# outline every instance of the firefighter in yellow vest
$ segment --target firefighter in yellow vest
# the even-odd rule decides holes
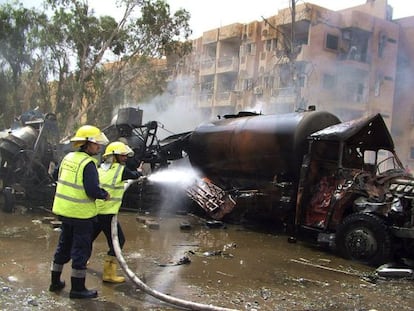
[[[72,265],[70,298],[97,298],[97,291],[85,289],[86,264],[92,252],[92,236],[94,224],[97,220],[97,214],[96,199],[108,200],[110,197],[109,193],[100,187],[97,166],[97,161],[93,156],[99,153],[101,145],[105,145],[109,142],[105,135],[96,126],[84,125],[79,128],[71,141],[78,150],[68,153],[63,159],[59,166],[56,192],[52,210],[62,222],[59,240],[54,256],[51,271],[51,284],[48,290],[56,292],[64,288],[65,282],[60,280],[63,266],[72,259]]]
[[[119,283],[124,282],[126,278],[117,275],[117,262],[111,236],[111,224],[113,216],[118,213],[121,206],[124,190],[125,180],[136,179],[142,176],[142,171],[140,167],[136,170],[129,169],[126,165],[127,158],[134,155],[133,150],[123,142],[117,141],[109,144],[106,148],[103,158],[103,162],[98,169],[99,175],[100,185],[110,193],[111,198],[108,200],[97,200],[96,203],[98,210],[98,221],[95,225],[95,229],[92,238],[93,242],[102,231],[105,235],[109,249],[104,262],[103,277],[103,282]],[[125,243],[125,236],[118,221],[117,227],[118,233],[118,238],[121,249]]]

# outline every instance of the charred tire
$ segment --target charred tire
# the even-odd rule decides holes
[[[336,240],[336,245],[338,253],[345,258],[354,260],[369,265],[379,265],[389,261],[391,254],[391,238],[386,225],[382,219],[374,214],[364,213],[350,214],[337,229]]]
[[[8,212],[9,213],[13,212],[14,208],[15,202],[14,196],[13,189],[9,187],[5,187],[3,190],[4,201],[4,205],[3,208],[4,212]]]

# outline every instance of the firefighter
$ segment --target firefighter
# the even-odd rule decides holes
[[[103,282],[120,283],[125,281],[124,276],[117,276],[117,262],[111,236],[111,224],[113,216],[118,213],[121,206],[124,190],[125,180],[136,179],[142,176],[141,164],[135,171],[130,169],[125,165],[128,158],[134,155],[133,150],[127,145],[120,141],[116,141],[109,144],[106,148],[103,157],[103,162],[98,169],[101,187],[107,189],[111,197],[108,201],[101,200],[97,200],[96,203],[98,210],[98,221],[95,225],[95,228],[92,239],[93,242],[102,231],[105,235],[109,249],[106,257],[104,261],[103,272]],[[125,242],[125,237],[119,222],[117,224],[118,237],[121,250]]]
[[[56,192],[52,210],[62,222],[60,236],[53,260],[51,271],[51,283],[49,290],[53,292],[57,292],[65,287],[65,282],[60,279],[64,264],[72,260],[71,285],[70,298],[94,298],[98,295],[96,290],[89,290],[85,287],[86,265],[92,251],[92,236],[94,224],[97,220],[97,209],[95,199],[109,200],[110,196],[108,192],[99,187],[99,180],[97,168],[97,161],[93,156],[99,153],[101,145],[106,145],[109,141],[99,128],[89,125],[84,125],[79,128],[71,141],[77,150],[69,153],[64,157],[59,167]]]

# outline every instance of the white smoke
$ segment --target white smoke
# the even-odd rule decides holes
[[[147,102],[141,103],[130,103],[122,107],[131,107],[138,108],[143,110],[143,124],[152,121],[157,121],[158,127],[157,138],[162,139],[168,136],[194,130],[199,124],[209,120],[210,116],[205,114],[198,108],[196,100],[191,100],[192,96],[192,90],[194,86],[194,81],[190,78],[181,78],[180,80],[176,80],[168,85],[165,93],[156,96]],[[119,107],[114,110],[114,119]]]

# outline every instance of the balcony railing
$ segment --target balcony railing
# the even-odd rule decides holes
[[[217,66],[217,71],[218,73],[227,72],[238,72],[239,60],[239,58],[234,56],[229,56],[231,57],[222,57],[218,59]]]
[[[211,107],[213,104],[213,92],[211,91],[203,91],[200,93],[199,100],[199,107]]]
[[[200,73],[201,75],[205,75],[214,74],[215,72],[216,66],[215,59],[206,59],[200,62]]]
[[[216,98],[215,106],[235,106],[237,102],[237,96],[234,92],[230,91],[223,91],[217,93]]]

